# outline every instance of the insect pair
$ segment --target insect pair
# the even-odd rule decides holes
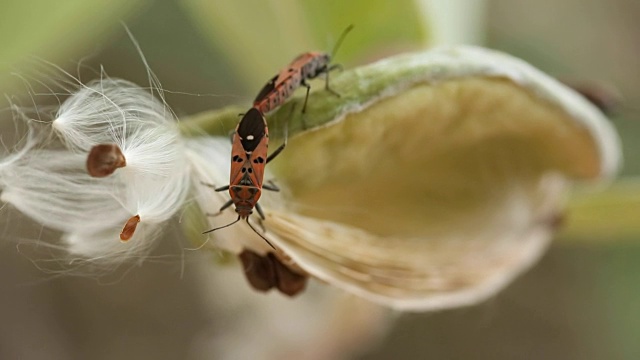
[[[329,87],[329,72],[341,66],[330,64],[331,59],[346,35],[353,27],[349,26],[343,33],[335,45],[331,55],[319,52],[308,52],[297,57],[285,68],[268,81],[257,95],[251,108],[243,115],[234,132],[232,142],[230,184],[214,190],[219,191],[228,190],[231,197],[220,209],[220,213],[234,204],[238,216],[236,220],[226,225],[209,230],[203,233],[212,232],[232,225],[244,219],[252,230],[269,244],[275,250],[262,256],[245,248],[239,256],[247,279],[253,288],[259,291],[267,291],[274,288],[289,296],[295,295],[305,288],[308,276],[291,264],[285,264],[278,254],[283,255],[259,232],[249,223],[249,218],[255,208],[261,219],[265,221],[265,216],[258,202],[263,190],[280,191],[272,182],[264,183],[265,166],[279,155],[287,143],[286,127],[284,142],[272,153],[268,155],[269,136],[267,123],[264,114],[280,106],[301,86],[306,87],[307,91],[302,112],[305,113],[310,87],[306,80],[314,79],[323,73],[326,77],[325,89],[340,96]]]
[[[229,190],[231,199],[220,208],[220,212],[234,204],[239,217],[229,224],[206,231],[205,234],[230,226],[241,220],[246,219],[247,224],[273,248],[276,248],[250,224],[249,217],[255,208],[261,219],[265,219],[264,213],[258,203],[263,189],[273,191],[280,191],[273,183],[264,184],[264,177],[265,165],[274,159],[285,147],[287,142],[286,135],[283,144],[271,154],[267,155],[269,142],[268,127],[264,114],[282,105],[300,85],[306,87],[307,91],[302,111],[305,113],[310,87],[306,81],[317,77],[323,73],[326,77],[325,89],[340,96],[329,87],[329,72],[341,66],[330,64],[331,59],[345,37],[354,26],[350,26],[345,29],[335,45],[331,55],[319,52],[307,52],[297,57],[286,67],[265,84],[255,99],[252,107],[243,115],[234,132],[232,144],[230,184],[214,190],[219,191]]]

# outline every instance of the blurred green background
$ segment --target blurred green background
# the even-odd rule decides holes
[[[181,117],[231,104],[248,104],[262,84],[298,53],[310,50],[329,50],[341,31],[350,24],[356,25],[337,55],[337,61],[350,67],[403,51],[424,49],[435,44],[468,42],[506,51],[561,79],[592,81],[614,85],[626,100],[614,121],[623,139],[625,156],[625,178],[640,174],[640,104],[640,25],[640,1],[631,0],[590,0],[384,1],[294,1],[119,0],[91,2],[76,0],[62,2],[5,0],[0,5],[0,89],[12,102],[22,105],[55,105],[59,100],[45,91],[50,69],[42,60],[51,62],[86,81],[94,77],[102,64],[109,75],[147,85],[146,69],[121,23],[127,24],[166,91],[167,101]],[[640,243],[636,237],[599,236],[592,238],[563,238],[556,242],[539,264],[498,296],[480,306],[429,314],[402,315],[385,338],[358,358],[363,359],[640,359]],[[197,278],[180,277],[181,260],[152,263],[114,277],[114,284],[104,285],[88,278],[51,277],[32,264],[33,253],[27,254],[11,240],[0,246],[0,359],[11,359],[20,353],[23,359],[108,358],[130,359],[139,358],[170,359],[187,358],[190,339],[198,335],[208,305],[199,296]],[[168,234],[175,243],[165,242],[159,251],[178,253],[177,230]],[[22,238],[39,238],[41,229],[32,224],[21,230]],[[131,335],[135,341],[115,341],[107,335],[122,332]],[[3,129],[12,129],[10,114],[3,112]],[[6,224],[20,220],[15,214]]]

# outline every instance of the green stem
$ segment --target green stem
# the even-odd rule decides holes
[[[565,243],[591,241],[601,243],[609,243],[621,241],[630,241],[640,239],[640,178],[625,178],[614,183],[609,187],[600,191],[589,191],[581,190],[575,191],[569,202],[566,225],[560,232],[558,238]]]
[[[188,118],[181,121],[179,125],[181,133],[186,137],[193,137],[207,135],[218,135],[222,136],[227,135],[234,130],[240,118],[239,114],[244,112],[249,107],[230,106],[225,108],[216,110],[208,111],[193,115]]]

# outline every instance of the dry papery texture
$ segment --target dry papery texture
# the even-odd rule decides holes
[[[284,251],[312,276],[384,305],[406,310],[433,310],[477,303],[496,293],[539,258],[560,223],[569,187],[577,179],[591,182],[612,177],[620,166],[621,158],[618,136],[603,114],[576,93],[522,61],[500,53],[473,47],[456,47],[394,57],[332,77],[332,88],[342,95],[338,97],[322,89],[311,94],[307,114],[300,114],[302,98],[294,99],[268,118],[274,141],[286,121],[290,127],[289,145],[278,159],[267,165],[267,178],[274,177],[283,191],[279,193],[264,192],[261,202],[267,213],[265,237]],[[264,252],[270,248],[242,223],[235,230],[227,229],[216,234],[216,244],[236,253],[244,246]],[[199,202],[207,212],[215,211],[227,198],[209,196],[209,203]],[[216,227],[235,218],[233,212],[209,220]],[[208,180],[226,184],[225,175],[208,174]],[[222,111],[217,119],[226,124],[227,114]],[[214,132],[224,129],[217,120]],[[302,128],[302,116],[309,129]],[[229,148],[220,138],[218,145]]]

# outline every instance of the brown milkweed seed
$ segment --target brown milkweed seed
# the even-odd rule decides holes
[[[133,236],[137,226],[140,221],[140,217],[139,215],[135,215],[130,218],[125,224],[121,232],[120,237],[121,241],[128,241]]]
[[[88,173],[93,177],[105,177],[113,173],[118,168],[126,167],[126,160],[119,146],[115,144],[100,144],[93,147],[88,155],[86,165]]]

